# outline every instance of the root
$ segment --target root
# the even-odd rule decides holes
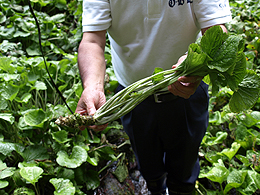
[[[95,124],[95,120],[94,120],[93,116],[89,115],[81,115],[78,113],[74,113],[76,114],[65,116],[66,117],[60,116],[55,122],[56,124],[60,126],[65,126],[73,128],[77,128],[81,126],[86,126],[93,125]]]

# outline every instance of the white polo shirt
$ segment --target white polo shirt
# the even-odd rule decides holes
[[[140,79],[151,75],[155,67],[160,67],[165,70],[170,68],[187,50],[189,45],[195,41],[200,30],[207,27],[228,22],[232,19],[228,0],[83,0],[83,32],[94,31],[107,30],[110,41],[112,56],[112,62],[115,73],[119,83],[125,87]]]

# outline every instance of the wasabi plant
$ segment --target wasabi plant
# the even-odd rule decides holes
[[[116,94],[107,101],[103,106],[99,108],[93,116],[82,116],[78,114],[71,115],[64,117],[60,117],[56,120],[56,124],[73,127],[104,124],[115,120],[128,113],[147,97],[163,89],[169,85],[177,81],[180,76],[201,76],[212,85],[212,91],[213,95],[217,93],[221,87],[228,86],[233,92],[229,105],[232,112],[240,112],[248,109],[252,107],[258,99],[260,87],[260,77],[252,70],[247,70],[246,65],[246,58],[243,52],[244,48],[244,41],[242,36],[234,35],[229,35],[223,32],[220,26],[215,26],[206,31],[206,32],[197,42],[189,45],[187,57],[177,68],[163,71],[161,68],[155,68],[154,74],[146,78],[140,80],[132,84]]]

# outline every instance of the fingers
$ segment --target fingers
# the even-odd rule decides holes
[[[187,57],[187,55],[184,55],[179,58],[177,63],[172,66],[172,69],[176,68],[176,67],[182,63]]]
[[[106,101],[106,99],[104,93],[96,90],[92,91],[86,90],[84,90],[79,101],[75,112],[79,113],[82,115],[94,115],[97,109],[101,107]],[[109,124],[105,124],[103,125],[98,125],[88,126],[87,128],[93,129],[95,132],[104,130],[107,126]],[[79,127],[80,130],[84,130],[86,127],[87,126],[83,126]]]
[[[194,94],[202,79],[202,77],[194,76],[190,76],[192,77],[180,77],[177,81],[172,84],[168,86],[168,90],[176,96],[179,96],[184,98],[187,99],[192,95]]]
[[[195,83],[199,82],[200,83],[203,78],[204,77],[198,76],[182,76],[178,78],[178,81],[185,83]]]
[[[107,125],[108,126],[108,122],[107,124],[99,125],[86,126],[82,126],[78,128],[82,131],[86,129],[84,128],[88,128],[91,129],[96,132],[103,131],[105,128],[106,130]]]
[[[178,81],[176,81],[176,82],[172,84],[169,87],[168,85],[168,90],[176,96],[182,97],[186,99],[187,99],[193,94],[194,94],[195,91],[194,90],[192,86],[187,83],[182,83]]]
[[[102,131],[108,126],[108,122],[107,124],[99,125],[95,125],[87,127],[95,131],[96,132]]]

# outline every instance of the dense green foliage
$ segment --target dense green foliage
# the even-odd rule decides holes
[[[122,145],[129,144],[128,140],[120,130],[122,126],[116,121],[110,124],[106,130],[101,133],[96,133],[87,130],[81,131],[74,129],[57,126],[54,122],[58,116],[69,114],[68,110],[53,87],[47,73],[40,53],[37,27],[26,0],[0,0],[0,95],[0,194],[86,194],[100,185],[99,175],[107,168],[106,163],[119,160],[121,164],[125,155],[119,150]],[[237,113],[232,113],[227,105],[233,93],[229,88],[221,88],[220,92],[211,96],[209,109],[210,113],[210,125],[201,145],[200,154],[201,172],[197,187],[197,193],[205,194],[205,190],[210,194],[252,194],[260,188],[260,99],[252,109],[245,112]],[[82,88],[77,67],[77,48],[82,36],[81,25],[82,1],[78,0],[31,0],[37,18],[40,24],[42,43],[47,61],[48,69],[55,82],[73,111],[82,92]],[[241,34],[246,42],[245,53],[247,60],[247,68],[259,71],[260,62],[259,58],[260,48],[259,30],[260,26],[260,0],[230,1],[234,20],[227,26],[231,34]],[[117,84],[112,71],[109,43],[106,48],[107,71],[108,75],[105,90],[108,99],[112,94]],[[115,132],[119,132],[121,141],[119,147],[107,137],[115,137]],[[127,173],[124,165],[120,166],[120,172]],[[125,176],[118,175],[119,180],[123,181]]]

